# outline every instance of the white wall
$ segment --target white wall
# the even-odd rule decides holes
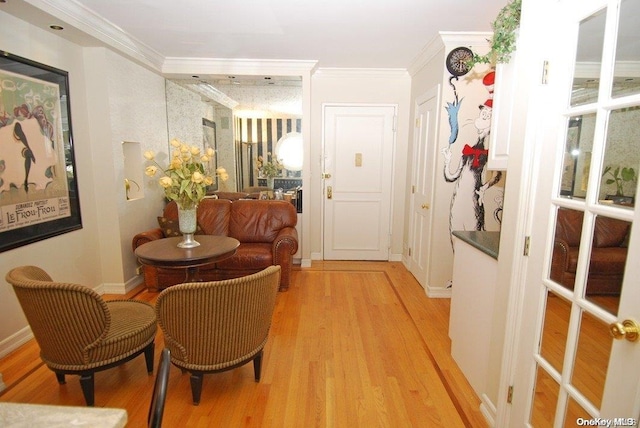
[[[465,46],[480,54],[484,54],[488,48],[488,33],[443,33],[426,47],[411,73],[412,78],[411,97],[411,115],[413,119],[417,99],[440,84],[440,106],[438,123],[436,157],[436,170],[431,172],[434,177],[434,188],[433,221],[430,246],[431,262],[426,285],[431,289],[446,288],[452,277],[454,255],[450,235],[450,224],[454,191],[458,202],[463,194],[458,187],[462,183],[454,182],[447,182],[443,179],[445,164],[442,149],[448,147],[451,131],[446,106],[455,100],[455,94],[449,80],[451,74],[445,69],[445,58],[454,47]],[[460,105],[458,120],[460,130],[456,141],[450,146],[452,157],[448,171],[453,172],[458,165],[463,145],[473,146],[477,142],[478,136],[474,121],[478,117],[479,105],[483,105],[489,97],[489,93],[482,83],[482,79],[489,70],[488,65],[476,65],[469,73],[451,82],[455,85]],[[503,191],[499,186],[495,186],[488,189],[485,195],[485,212],[486,230],[499,230],[500,226],[492,218],[496,196]],[[409,242],[409,212],[405,221],[405,242]],[[412,170],[409,162],[406,173],[406,180],[410,185]],[[410,153],[413,153],[413,126],[409,136]],[[470,211],[465,215],[474,220],[474,211]],[[485,181],[493,174],[485,169]],[[408,194],[405,203],[409,207],[411,194]],[[489,142],[487,137],[485,144],[486,149]],[[462,229],[454,226],[454,230]]]
[[[103,70],[108,84],[110,130],[108,143],[114,160],[112,170],[115,200],[113,204],[119,230],[113,233],[113,247],[102,253],[104,257],[113,257],[113,263],[103,262],[103,283],[115,283],[116,288],[124,282],[130,287],[136,285],[141,279],[133,282],[137,261],[132,251],[131,242],[134,235],[140,232],[157,226],[157,218],[161,213],[164,204],[163,193],[159,188],[156,181],[143,176],[144,183],[139,183],[144,189],[144,198],[127,201],[124,186],[124,158],[122,148],[122,142],[138,142],[142,152],[149,149],[159,152],[167,152],[168,148],[167,119],[165,89],[165,79],[105,48],[106,63]],[[100,224],[112,224],[117,222],[113,217],[101,219]],[[118,259],[122,265],[121,273],[113,272]]]
[[[322,197],[322,112],[324,103],[385,104],[393,104],[398,106],[398,114],[393,169],[394,173],[393,182],[391,258],[395,260],[401,260],[405,211],[405,195],[407,187],[405,171],[407,160],[410,88],[411,82],[408,72],[395,70],[355,70],[319,69],[312,77],[311,136],[311,150],[310,183],[305,182],[305,197],[309,196],[311,205],[309,219],[311,229],[309,238],[311,258],[316,259],[322,258]]]
[[[152,188],[145,188],[146,198],[139,200],[126,202],[122,169],[122,141],[138,141],[157,150],[159,145],[166,150],[167,141],[164,105],[164,79],[108,50],[101,48],[84,48],[5,13],[0,11],[0,49],[69,72],[70,108],[83,229],[75,231],[0,253],[0,264],[2,268],[0,292],[0,357],[29,338],[29,329],[12,289],[4,280],[5,273],[12,267],[28,264],[38,265],[47,271],[54,279],[83,284],[102,291],[114,284],[120,288],[135,276],[135,260],[130,244],[133,234],[154,226],[162,203],[162,196]]]
[[[5,273],[12,267],[28,264],[38,265],[47,271],[53,277],[97,287],[101,274],[99,245],[96,238],[99,231],[97,220],[97,198],[99,194],[95,190],[95,179],[92,162],[92,142],[87,113],[88,100],[86,89],[82,48],[0,11],[0,49],[45,64],[68,71],[72,126],[83,228],[75,231],[0,253],[0,266],[2,266],[0,293],[0,355],[6,354],[6,349],[11,348],[24,339],[24,334],[27,324],[12,289],[4,280]]]

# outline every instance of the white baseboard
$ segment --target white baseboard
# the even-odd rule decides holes
[[[126,283],[104,283],[99,286],[95,289],[99,294],[126,294],[134,289],[142,283],[143,279],[141,275],[136,275],[128,280]]]
[[[310,268],[312,263],[311,264],[311,259],[302,259],[300,265],[303,268]]]
[[[451,298],[451,288],[439,287],[435,287],[427,286],[426,293],[429,298]]]
[[[404,261],[403,260],[403,256],[402,254],[392,253],[390,256],[389,261],[398,262]]]
[[[15,350],[30,340],[34,337],[29,326],[26,326],[17,332],[7,338],[0,343],[0,358],[2,358],[8,354]]]
[[[497,410],[495,406],[491,401],[486,394],[482,394],[481,399],[480,410],[483,415],[488,423],[490,428],[495,427],[495,419],[497,414]]]

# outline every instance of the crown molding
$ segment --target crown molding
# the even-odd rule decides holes
[[[315,78],[357,78],[359,79],[364,77],[377,78],[408,78],[410,77],[406,69],[386,68],[343,68],[319,67],[312,76]]]
[[[128,56],[134,60],[160,73],[164,58],[161,54],[130,35],[106,19],[74,0],[23,0],[27,3],[45,13],[73,27],[105,45]],[[81,45],[96,45],[85,42]]]
[[[408,69],[410,75],[413,76],[425,66],[447,46],[453,45],[474,46],[488,44],[493,34],[492,32],[453,32],[441,31],[425,46],[412,62]]]
[[[317,61],[305,60],[281,60],[259,59],[225,59],[203,58],[175,57],[166,57],[161,70],[164,76],[170,78],[182,78],[186,75],[190,76],[197,75],[201,78],[207,78],[208,75],[218,75],[222,74],[237,75],[268,75],[291,76],[301,76],[308,75],[314,70],[317,65]]]

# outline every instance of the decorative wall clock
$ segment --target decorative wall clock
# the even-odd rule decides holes
[[[468,63],[473,57],[473,53],[470,48],[464,47],[457,47],[448,54],[446,58],[446,68],[452,75],[457,77],[466,74],[470,69]]]

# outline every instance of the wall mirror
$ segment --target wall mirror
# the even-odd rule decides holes
[[[290,156],[302,158],[301,145],[291,144],[290,138],[301,132],[302,122],[302,80],[300,76],[209,75],[180,79],[167,79],[166,84],[167,118],[169,138],[178,138],[185,141],[213,145],[216,153],[213,167],[224,167],[230,176],[226,182],[219,181],[214,186],[214,190],[238,192],[254,189],[260,186],[267,186],[267,175],[275,176],[273,187],[285,190],[302,188],[301,170],[303,165],[291,164]],[[265,162],[273,162],[277,168],[270,175],[264,167]],[[281,161],[286,158],[286,165]]]

